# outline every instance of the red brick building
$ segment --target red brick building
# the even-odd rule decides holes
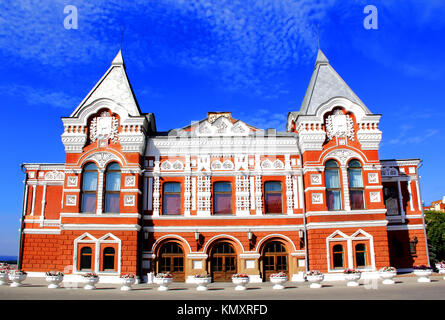
[[[429,264],[418,177],[419,159],[381,160],[378,153],[382,133],[378,127],[381,115],[373,114],[346,84],[329,63],[323,53],[319,51],[311,81],[299,112],[289,112],[286,133],[256,128],[241,120],[234,119],[230,112],[208,112],[205,119],[168,132],[157,132],[153,113],[142,113],[127,77],[121,53],[116,56],[107,72],[69,117],[62,118],[64,129],[62,139],[66,153],[66,162],[62,164],[26,164],[26,181],[20,255],[20,267],[36,277],[49,270],[61,270],[73,278],[92,270],[100,274],[103,281],[115,281],[121,273],[134,272],[142,279],[150,272],[172,272],[176,281],[191,281],[194,274],[209,272],[215,281],[229,281],[233,273],[248,273],[252,282],[267,281],[270,272],[287,271],[290,280],[300,281],[304,271],[317,269],[328,274],[327,278],[335,279],[345,268],[360,268],[369,278],[381,267],[390,265],[409,272],[415,264]]]
[[[425,211],[438,211],[445,212],[445,195],[442,200],[433,201],[430,206],[424,208]]]

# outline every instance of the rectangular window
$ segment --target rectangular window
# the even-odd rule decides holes
[[[391,215],[392,216],[396,215],[400,215],[399,206],[398,191],[396,187],[394,186],[385,185],[383,189],[384,199],[385,204],[387,211],[387,215]]]
[[[350,193],[350,197],[351,209],[353,210],[357,210],[364,209],[364,202],[363,191],[361,190],[351,190]]]
[[[232,214],[232,200],[231,183],[227,182],[215,182],[214,185],[214,214]]]
[[[327,190],[327,202],[328,210],[341,210],[341,196],[340,190]]]
[[[176,182],[167,182],[163,184],[163,215],[181,215],[181,188],[180,183]]]
[[[264,186],[265,192],[265,212],[268,213],[282,213],[282,191],[281,182],[280,182],[268,181],[270,182],[265,182]]]
[[[119,213],[120,205],[120,194],[118,193],[107,193],[105,196],[105,212],[115,213]]]
[[[84,193],[82,196],[82,212],[91,213],[97,212],[96,211],[96,193]]]

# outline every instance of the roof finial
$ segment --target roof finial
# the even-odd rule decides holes
[[[122,50],[122,46],[124,34],[124,27],[122,24],[121,28],[121,32],[120,45],[120,50]]]
[[[320,43],[319,30],[319,26],[317,23],[316,27],[317,41],[317,47],[318,45],[317,49],[320,50]]]

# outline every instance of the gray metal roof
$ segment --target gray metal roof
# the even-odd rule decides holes
[[[329,63],[329,61],[321,50],[319,49],[314,71],[313,73],[299,112],[300,115],[314,115],[319,106],[324,103],[335,97],[343,97],[348,99],[364,108],[367,114],[372,114],[365,105],[345,82]]]

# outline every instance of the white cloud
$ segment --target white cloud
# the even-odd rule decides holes
[[[22,97],[29,105],[48,106],[57,108],[61,108],[74,109],[81,101],[62,92],[57,92],[51,91],[44,89],[35,87],[20,85],[4,85],[0,87],[0,91],[4,94],[11,96],[18,97]]]

